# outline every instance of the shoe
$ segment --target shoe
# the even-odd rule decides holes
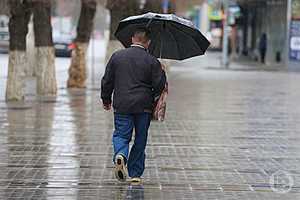
[[[131,185],[141,185],[142,182],[141,179],[142,178],[136,177],[132,178],[131,179]]]
[[[116,179],[120,181],[121,182],[125,182],[127,177],[127,175],[124,157],[122,155],[118,155],[116,156],[115,165],[115,175]]]

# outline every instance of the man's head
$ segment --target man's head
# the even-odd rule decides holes
[[[132,37],[132,43],[134,44],[138,44],[144,46],[147,50],[149,46],[151,41],[150,38],[150,33],[147,29],[143,28],[140,28],[136,30],[135,31]]]

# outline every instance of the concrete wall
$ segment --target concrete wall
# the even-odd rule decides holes
[[[284,64],[287,58],[286,57],[286,41],[287,37],[288,37],[286,33],[287,27],[287,1],[285,0],[282,0],[278,1],[271,1],[267,3],[266,18],[266,31],[268,38],[267,62],[267,63],[272,64],[276,63],[276,54],[278,51],[281,55],[281,64]]]

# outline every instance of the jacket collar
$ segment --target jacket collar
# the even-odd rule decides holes
[[[136,47],[141,48],[147,51],[147,49],[143,46],[139,44],[132,44],[131,47]]]

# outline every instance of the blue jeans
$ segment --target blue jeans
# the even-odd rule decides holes
[[[145,151],[147,140],[148,133],[148,129],[150,125],[151,117],[151,113],[129,114],[119,114],[115,113],[114,118],[115,130],[113,134],[113,139],[114,155],[113,160],[115,160],[116,155],[120,154],[124,156],[127,161],[128,172],[130,177],[141,177],[144,171],[145,165]],[[132,136],[133,129],[135,129],[135,138],[134,143],[131,149],[129,155],[129,144],[131,140]]]

